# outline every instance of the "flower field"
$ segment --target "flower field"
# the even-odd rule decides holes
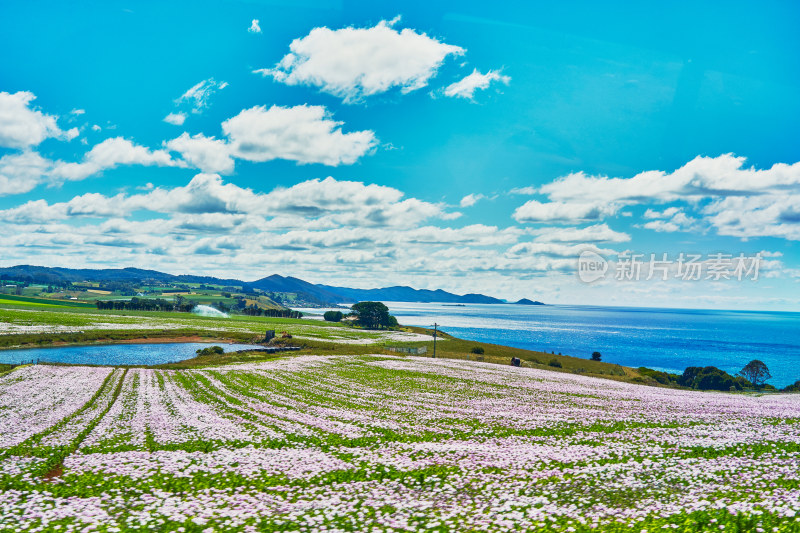
[[[800,395],[752,396],[662,389],[568,374],[466,361],[380,356],[299,356],[258,363],[181,371],[77,367],[27,366],[0,377],[0,531],[507,531],[511,530],[616,531],[800,531]]]

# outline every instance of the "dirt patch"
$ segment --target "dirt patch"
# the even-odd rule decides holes
[[[58,464],[52,468],[47,472],[43,476],[43,481],[48,482],[52,481],[62,476],[64,472],[63,468],[63,464]]]

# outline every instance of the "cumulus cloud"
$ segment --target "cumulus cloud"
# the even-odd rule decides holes
[[[726,154],[716,157],[698,157],[670,173],[658,170],[641,172],[630,178],[612,178],[604,176],[589,176],[581,172],[572,174],[540,187],[539,191],[554,200],[608,203],[627,205],[646,203],[663,203],[678,200],[698,200],[709,197],[739,196],[777,190],[800,185],[800,162],[790,165],[779,163],[768,169],[743,168],[746,158]]]
[[[190,105],[193,113],[200,113],[209,106],[211,97],[219,90],[223,89],[228,86],[228,82],[217,82],[213,77],[200,82],[193,86],[178,98],[177,103],[179,104],[186,103]]]
[[[670,207],[660,212],[650,209],[645,212],[644,219],[651,219],[651,221],[644,224],[644,228],[660,232],[694,231],[699,229],[699,224],[697,219],[689,216],[680,209],[676,207]]]
[[[486,198],[486,196],[482,194],[468,194],[461,199],[460,204],[461,207],[470,207],[476,204],[478,201]]]
[[[294,40],[290,45],[290,50],[274,68],[253,71],[285,84],[314,86],[325,92],[341,98],[347,103],[357,102],[368,96],[384,93],[396,87],[406,93],[425,87],[448,56],[464,54],[464,48],[451,45],[408,28],[399,31],[394,28],[399,18],[389,21],[382,21],[372,28],[357,28],[351,27],[335,30],[324,27],[314,28],[307,36]]]
[[[538,242],[584,243],[600,242],[612,242],[617,243],[631,241],[631,236],[625,233],[615,231],[606,224],[597,224],[595,225],[579,228],[548,227],[535,231],[538,235],[533,241]]]
[[[614,213],[616,209],[612,206],[595,203],[541,202],[534,200],[530,200],[515,210],[512,217],[519,222],[548,222],[552,221],[573,222],[596,220]]]
[[[733,236],[745,239],[756,237],[776,237],[791,240],[800,240],[800,193],[800,189],[780,194],[770,194],[747,196],[734,196],[716,200],[705,207],[702,213],[719,234]]]
[[[656,206],[671,203],[683,203],[683,207],[673,205],[660,211],[649,206],[642,217],[647,221],[642,227],[660,232],[701,231],[709,227],[715,228],[718,234],[744,238],[770,236],[800,240],[800,184],[800,162],[792,164],[777,163],[766,169],[745,166],[746,158],[725,154],[717,157],[699,156],[672,172],[656,170],[641,172],[630,178],[587,175],[581,172],[573,173],[536,188],[528,188],[525,193],[546,195],[548,201],[532,200],[517,208],[513,216],[520,222],[575,221],[597,220],[618,214],[623,207],[638,205]]]
[[[253,33],[261,33],[262,31],[258,19],[253,19],[249,28],[248,27],[248,32]]]
[[[237,158],[258,162],[280,159],[292,160],[302,164],[319,163],[331,166],[342,164],[351,164],[371,150],[378,143],[375,134],[369,130],[344,133],[341,128],[341,122],[334,121],[323,106],[300,105],[293,107],[272,106],[268,109],[263,106],[257,106],[243,111],[222,123],[222,128],[230,143],[232,152]]]
[[[169,113],[163,120],[163,121],[173,125],[181,126],[185,122],[186,116],[184,113]]]
[[[110,197],[91,192],[68,201],[49,205],[42,202],[0,212],[3,219],[21,222],[36,220],[54,220],[76,216],[126,216],[135,211],[148,211],[156,213],[251,215],[262,217],[261,228],[267,228],[266,218],[287,217],[290,226],[309,228],[405,226],[416,226],[428,218],[445,216],[442,206],[413,198],[403,198],[404,194],[399,190],[389,187],[352,181],[342,181],[331,178],[309,180],[288,188],[279,187],[268,193],[258,193],[231,183],[225,183],[219,175],[202,173],[195,176],[186,186],[169,189],[156,188],[145,193],[131,195],[121,194]],[[286,226],[286,218],[274,227]]]
[[[570,258],[574,261],[584,251],[589,250],[599,254],[608,255],[615,254],[614,250],[599,248],[595,246],[583,244],[569,244],[550,242],[529,242],[517,244],[509,248],[508,253],[512,255],[540,255]]]
[[[131,141],[120,137],[107,139],[96,145],[85,155],[82,162],[74,163],[57,162],[50,173],[50,177],[55,181],[64,180],[81,180],[107,169],[111,169],[121,165],[166,166],[186,166],[183,162],[178,160],[174,160],[166,150],[151,150],[143,146],[137,145]]]
[[[0,147],[20,149],[24,149],[38,145],[48,138],[58,138],[70,140],[76,137],[79,133],[78,128],[72,128],[66,131],[61,130],[57,124],[57,116],[46,114],[36,109],[31,108],[31,103],[36,97],[32,92],[24,91],[14,93],[0,92]]]
[[[234,162],[230,155],[230,146],[224,141],[198,134],[191,136],[187,133],[183,133],[180,137],[167,142],[166,147],[172,151],[179,152],[184,160],[194,167],[198,168],[204,172],[228,174],[232,173],[234,169]]]
[[[34,152],[27,151],[19,154],[6,155],[0,158],[0,196],[26,193],[38,185],[43,179],[53,163]]]
[[[499,71],[491,70],[485,74],[481,74],[476,68],[473,72],[462,79],[448,86],[444,90],[444,95],[448,97],[455,97],[468,99],[472,100],[476,90],[484,90],[488,88],[492,82],[499,82],[508,85],[512,79],[509,76],[503,75]]]

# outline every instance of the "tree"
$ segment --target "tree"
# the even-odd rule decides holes
[[[328,311],[324,313],[323,317],[325,321],[336,322],[340,322],[344,316],[341,311]]]
[[[356,322],[363,327],[370,329],[379,329],[383,327],[393,327],[397,325],[397,319],[389,314],[389,309],[382,302],[375,302],[367,301],[354,304],[351,308],[352,312],[356,317]]]
[[[772,377],[766,364],[759,360],[753,360],[747,364],[738,374],[747,379],[757,387],[762,386],[766,381]]]
[[[601,357],[602,357],[601,353],[597,351],[596,351],[591,354],[591,360],[596,361],[601,361]]]

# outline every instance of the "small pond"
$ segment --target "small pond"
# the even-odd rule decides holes
[[[8,363],[15,364],[35,362],[45,362],[79,364],[110,365],[154,365],[181,361],[195,357],[197,350],[216,345],[221,346],[227,352],[254,348],[254,345],[214,343],[149,343],[147,344],[117,344],[20,349],[0,350],[0,363]]]

